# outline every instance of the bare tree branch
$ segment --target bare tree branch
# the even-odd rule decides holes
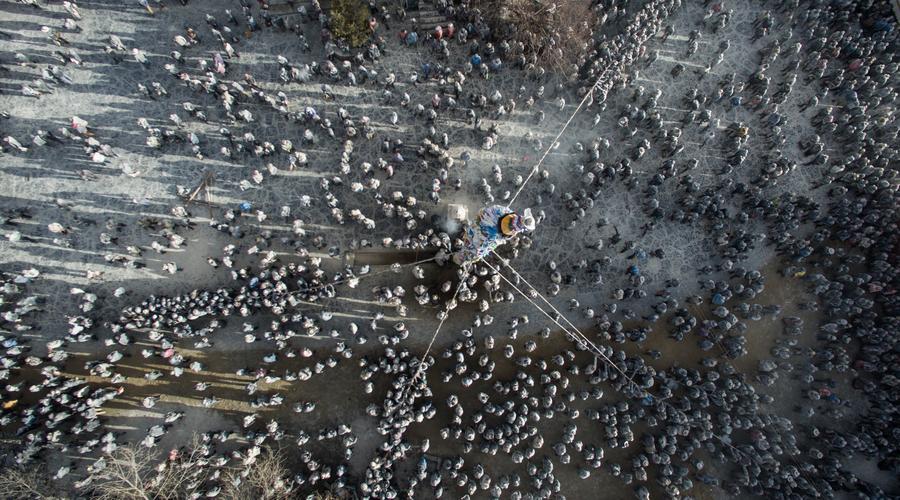
[[[228,498],[236,500],[280,500],[290,498],[295,490],[286,461],[284,453],[280,450],[274,450],[268,449],[260,454],[247,466],[242,469],[234,469],[230,471],[226,479],[227,488],[225,492]]]
[[[17,499],[31,499],[48,500],[62,497],[52,494],[55,488],[48,483],[46,471],[39,469],[23,469],[16,467],[9,467],[0,471],[0,498]]]
[[[128,445],[120,447],[113,453],[104,458],[106,465],[92,476],[92,492],[98,500],[173,500],[183,497],[203,481],[200,476],[206,471],[196,463],[201,456],[196,438],[185,452],[175,460],[158,461],[158,455],[153,450],[137,445]]]

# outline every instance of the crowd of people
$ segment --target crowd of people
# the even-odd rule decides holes
[[[759,2],[758,17],[742,25],[730,1],[704,0],[702,18],[679,23],[681,10],[700,6],[683,0],[593,0],[594,34],[569,75],[555,75],[522,45],[498,38],[474,0],[435,2],[446,23],[425,27],[394,3],[370,1],[370,41],[355,49],[333,35],[332,15],[315,0],[291,2],[289,14],[276,14],[276,2],[140,1],[151,25],[165,17],[201,19],[154,47],[133,46],[116,34],[105,35],[102,56],[109,65],[139,64],[146,78],[132,92],[142,99],[165,101],[172,114],[133,120],[148,150],[186,156],[201,165],[211,158],[244,166],[228,188],[251,201],[255,188],[277,182],[283,172],[321,171],[315,186],[272,207],[262,199],[216,209],[208,224],[230,242],[220,254],[205,256],[211,273],[228,273],[230,286],[137,298],[116,317],[103,317],[93,305],[103,298],[79,288],[67,335],[35,342],[39,271],[6,272],[0,292],[2,312],[2,429],[22,437],[11,461],[20,465],[74,452],[93,459],[90,468],[53,470],[51,476],[87,493],[101,480],[108,457],[126,443],[154,449],[185,415],[174,409],[130,443],[104,423],[103,405],[133,393],[119,362],[135,358],[158,367],[145,372],[146,381],[189,379],[206,409],[221,403],[206,376],[206,361],[183,350],[206,350],[236,330],[243,342],[265,351],[255,366],[234,367],[252,410],[229,430],[206,433],[191,498],[221,495],[225,466],[251,466],[262,448],[290,438],[299,459],[284,483],[285,491],[322,491],[369,498],[428,497],[578,498],[565,478],[615,477],[643,500],[654,494],[687,498],[700,488],[772,498],[833,497],[843,491],[880,499],[898,473],[897,300],[898,29],[885,0]],[[448,256],[463,246],[459,233],[449,230],[438,207],[457,193],[475,194],[484,205],[518,202],[532,205],[537,228],[502,247],[503,256],[526,263],[546,226],[593,229],[570,239],[574,257],[526,272],[538,288],[517,278],[523,297],[485,262],[451,272]],[[303,382],[356,365],[379,443],[361,467],[352,463],[361,432],[345,420],[315,431],[266,415],[284,405],[297,414],[314,413],[317,403],[303,398]],[[140,224],[158,237],[151,245],[131,244],[108,222],[100,243],[126,250],[106,261],[127,267],[145,266],[150,251],[171,275],[182,271],[168,252],[183,249],[198,219],[180,202],[166,219],[144,216]],[[49,148],[75,144],[96,165],[115,161],[117,144],[86,118],[76,116],[58,129],[14,133],[3,123],[4,154],[39,156]],[[63,26],[43,30],[59,59],[21,87],[22,95],[37,99],[73,84],[64,67],[88,58],[72,46],[87,8],[22,2],[66,16]],[[438,252],[439,257],[388,267],[395,280],[372,282],[370,266],[331,266],[322,254],[338,257],[346,250],[322,226],[353,227],[352,246]],[[710,243],[706,264],[681,275],[650,272],[669,263],[671,246],[648,247],[649,236],[666,226],[688,227]],[[541,295],[566,297],[565,311],[597,345],[551,343],[562,316],[514,308]],[[261,30],[291,39],[297,48],[263,69],[242,64],[242,54]],[[440,334],[430,354],[411,341],[432,332],[403,320],[409,313],[474,316],[461,331]],[[402,319],[392,322],[379,312],[362,324],[335,319],[334,300],[358,290]],[[776,253],[778,279],[799,283],[810,295],[765,304],[767,276],[753,256]],[[530,126],[570,120],[573,133],[556,144],[533,132],[511,138],[502,125],[513,118]],[[528,160],[511,174],[498,165],[478,165],[470,150],[488,154],[521,142]],[[639,200],[627,214],[638,231],[619,233],[626,223],[601,212],[606,197],[621,190]],[[764,319],[781,320],[782,331],[766,352],[751,352],[748,340]],[[0,221],[9,244],[35,243],[13,225],[37,214],[7,210]],[[347,99],[347,88],[365,89],[390,113],[383,120]],[[699,355],[693,367],[669,360],[662,335]],[[871,461],[890,479],[864,477],[849,463],[855,456]],[[100,358],[74,364],[69,349],[102,343]],[[572,153],[536,169],[533,179],[527,168],[546,150]],[[53,244],[64,245],[71,226],[52,223]],[[134,391],[144,409],[157,407],[159,396]],[[422,439],[417,423],[436,421],[441,430]],[[281,380],[293,384],[288,396],[264,388]],[[326,165],[312,150],[336,150],[338,160]],[[264,125],[275,119],[287,124],[280,135]],[[749,370],[736,367],[751,354],[759,359]],[[16,54],[16,64],[37,68],[26,54]],[[509,74],[518,87],[509,92],[500,81]],[[189,451],[175,448],[166,460],[174,462]],[[310,338],[332,339],[313,349]],[[413,287],[400,279],[410,269]]]

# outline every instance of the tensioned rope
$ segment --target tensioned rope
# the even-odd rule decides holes
[[[419,365],[421,367],[423,362],[430,352],[444,322],[449,315],[450,310],[456,307],[456,303],[455,302],[460,290],[467,280],[469,274],[469,270],[468,266],[464,266],[462,275],[461,275],[459,283],[453,295],[446,305],[435,332],[430,341],[423,356],[421,357]]]
[[[535,288],[510,265],[507,260],[494,253],[515,275],[528,285],[530,289],[546,303],[577,332],[579,337],[572,333],[536,303],[526,294],[509,280],[497,269],[485,261],[481,261],[493,270],[508,284],[535,307],[575,340],[586,350],[584,342],[588,343],[611,365],[618,371],[636,388],[642,397],[650,397],[671,410],[684,415],[686,419],[691,420],[684,411],[680,410],[663,398],[654,395],[636,383],[632,378],[628,376],[605,356],[601,351],[562,314]],[[716,433],[709,431],[717,440],[737,453],[755,461],[761,461],[761,459],[744,452]],[[811,481],[807,478],[808,483],[813,490],[818,492]],[[789,455],[790,460],[797,465],[795,459]]]
[[[578,113],[582,107],[593,94],[594,90],[600,86],[602,80],[606,74],[611,68],[606,68],[600,75],[573,112],[554,139],[548,146],[536,164],[532,168],[525,180],[508,203],[509,206],[512,206],[518,196],[530,180],[549,154],[574,118]]]
[[[542,308],[536,303],[526,294],[508,279],[496,268],[486,261],[481,261],[487,266],[500,276],[505,282],[513,288],[536,308],[553,322],[567,334],[571,336],[582,348],[601,358],[635,386],[639,386],[591,341],[579,331],[576,328],[574,334],[570,329],[560,323],[557,319]],[[534,292],[540,295],[533,287],[531,287]],[[563,315],[556,311],[559,316],[564,318]]]
[[[574,118],[588,99],[601,84],[607,73],[614,68],[623,66],[627,63],[629,59],[634,59],[636,55],[613,59],[605,69],[600,74],[591,88],[584,96],[579,104],[554,139],[547,148],[537,163],[531,170],[529,174],[510,201],[508,205],[511,206],[529,181],[549,154]],[[655,3],[651,1],[644,5],[634,18],[637,21],[650,16],[650,12],[655,12]],[[658,28],[652,32],[643,34],[643,40],[639,40],[632,46],[635,50],[640,47],[658,31]]]
[[[573,329],[574,333],[564,326],[503,275],[500,271],[486,261],[482,261],[535,307],[575,340],[586,350],[591,350],[588,346],[593,348],[592,353],[601,357],[612,366],[642,394],[658,400],[662,404],[679,413],[685,414],[663,399],[655,396],[639,385],[613,362],[588,338],[576,327],[532,285],[513,268],[506,260],[501,258],[502,262],[556,313],[561,318]],[[582,99],[553,140],[548,146],[510,201],[511,206],[553,149],[572,121],[584,105],[601,83],[606,74],[617,62],[613,62],[611,66],[605,69]],[[424,354],[419,360],[415,374],[401,391],[400,403],[395,409],[403,405],[404,392],[413,385],[424,370],[424,363],[440,331],[442,326],[454,304],[456,298],[468,275],[468,267],[466,267],[455,292],[453,296],[447,304],[446,308]],[[742,451],[715,433],[710,433],[722,443],[738,453],[754,460],[759,459]],[[493,250],[494,255],[500,258]]]
[[[503,265],[512,271],[518,279],[522,280],[526,285],[534,291],[536,295],[542,299],[544,303],[552,309],[559,316],[588,343],[596,349],[600,349],[589,339],[564,315],[551,303],[541,294],[537,291],[538,290],[510,265],[508,259],[505,259],[498,254],[493,249],[492,251],[493,255],[498,258]]]
[[[458,285],[452,297],[446,302],[436,329],[423,355],[419,357],[414,375],[401,389],[399,393],[401,395],[396,399],[399,403],[394,410],[405,404],[406,391],[414,384],[425,370],[425,364],[428,356],[444,323],[449,316],[449,311],[456,307],[456,299],[460,291],[468,278],[470,270],[467,264],[465,265]]]
[[[600,351],[599,347],[584,334],[541,293],[527,280],[510,265],[508,259],[504,259],[494,251],[492,252],[508,269],[514,273],[516,277],[522,281],[548,306],[560,317],[576,332],[580,335],[584,342],[593,347],[596,351]],[[631,378],[626,376],[632,384],[638,385]],[[611,363],[608,357],[604,356],[604,358]],[[625,375],[620,369],[619,372]],[[613,364],[618,369],[619,368]]]

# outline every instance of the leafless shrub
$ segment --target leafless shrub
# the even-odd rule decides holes
[[[172,500],[188,497],[210,478],[209,471],[203,464],[196,439],[177,459],[160,461],[157,453],[143,446],[129,445],[123,446],[104,458],[105,466],[91,475],[90,490],[93,498],[100,500]],[[221,497],[231,500],[286,500],[296,493],[284,453],[279,450],[257,450],[245,460],[243,466],[224,470],[221,486]]]
[[[521,43],[524,48],[524,53],[535,65],[550,70],[571,72],[575,64],[588,52],[592,39],[592,29],[596,22],[596,15],[591,8],[591,2],[583,0],[564,0],[546,1],[524,0],[472,0],[472,6],[478,8],[499,39],[505,39]]]
[[[48,477],[46,471],[34,468],[26,469],[15,467],[9,467],[0,471],[0,498],[9,499],[33,499],[48,500],[62,497],[52,494],[56,490],[48,481]]]
[[[159,461],[158,454],[151,449],[137,445],[124,445],[103,459],[106,466],[92,475],[91,490],[97,500],[174,500],[181,497],[202,482],[203,467],[198,466],[199,453],[195,445],[190,446],[187,451],[175,460]]]
[[[250,463],[241,469],[235,469],[229,472],[225,481],[227,486],[224,492],[226,497],[232,500],[279,500],[291,498],[295,490],[287,464],[285,454],[280,450],[267,449],[263,451]]]

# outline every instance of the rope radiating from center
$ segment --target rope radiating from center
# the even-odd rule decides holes
[[[546,149],[538,161],[531,169],[527,177],[509,202],[509,206],[511,206],[544,161],[560,138],[565,132],[572,121],[584,105],[593,94],[594,90],[600,85],[602,80],[610,68],[606,68],[600,75],[592,87],[586,94],[560,130],[556,136]]]
[[[605,362],[617,371],[635,387],[640,387],[636,382],[621,369],[604,353],[592,342],[586,336],[576,329],[572,330],[563,325],[553,316],[536,303],[526,294],[508,279],[496,268],[486,261],[482,261],[497,274],[510,286],[514,289],[527,300],[537,309],[552,321],[567,334],[571,336],[581,347],[590,352],[596,357],[602,358]],[[556,312],[559,316],[565,318],[562,314],[550,305]],[[540,295],[532,286],[532,290],[540,296]]]
[[[671,411],[679,413],[692,424],[696,424],[696,421],[684,412],[665,400],[666,399],[652,394],[646,389],[638,384],[600,351],[598,347],[583,334],[539,292],[509,264],[507,260],[494,253],[497,258],[520,279],[538,296],[577,333],[577,335],[564,326],[554,317],[536,303],[531,298],[508,279],[496,268],[486,261],[481,261],[494,271],[503,280],[566,333],[572,337],[578,344],[587,350],[586,344],[593,346],[592,354],[598,355],[625,377],[632,387],[636,389],[639,397],[649,397],[657,401]],[[737,454],[741,455],[756,463],[763,462],[760,458],[747,453],[733,445],[730,438],[725,438],[714,432],[707,430],[714,438]],[[818,492],[812,481],[806,478],[813,490]],[[798,470],[803,473],[793,456],[788,457],[798,466]]]
[[[400,407],[406,405],[405,398],[410,387],[412,387],[419,378],[425,371],[425,362],[439,334],[444,323],[449,316],[449,311],[456,307],[456,299],[460,291],[468,278],[470,271],[469,266],[464,266],[460,280],[452,297],[446,302],[438,324],[424,353],[418,359],[413,377],[405,384],[401,387],[397,401],[400,403],[393,409],[395,410]]]

